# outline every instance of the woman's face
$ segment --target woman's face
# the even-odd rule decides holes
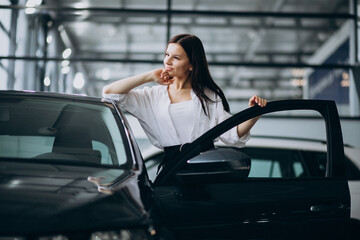
[[[187,78],[188,75],[191,70],[191,65],[188,57],[185,51],[181,45],[176,43],[170,43],[167,47],[165,54],[164,61],[163,61],[165,69],[169,74],[170,76],[180,78]]]

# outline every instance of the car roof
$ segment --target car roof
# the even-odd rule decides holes
[[[14,90],[0,90],[0,96],[9,96],[30,97],[37,97],[41,98],[42,97],[58,99],[73,100],[78,100],[92,102],[97,102],[97,103],[101,102],[101,98],[97,97],[91,97],[86,95],[80,94],[70,94],[66,93],[50,92],[43,92],[27,90],[20,91]]]
[[[324,140],[302,139],[279,137],[257,136],[253,136],[246,144],[247,147],[255,147],[272,148],[293,149],[297,150],[318,151],[326,151],[326,143]],[[348,158],[360,169],[360,149],[348,145],[344,145],[344,155]],[[223,143],[219,143],[220,145],[224,145]]]
[[[302,149],[318,151],[326,151],[326,141],[324,140],[305,139],[288,137],[265,136],[252,136],[248,142],[247,141],[246,146],[251,147],[258,147],[275,148],[292,149],[296,149],[300,150]]]
[[[246,143],[246,147],[251,147],[274,148],[302,150],[313,151],[321,151],[325,152],[327,149],[326,141],[324,140],[305,139],[288,137],[268,136],[252,136],[248,142]],[[356,164],[359,169],[360,167],[360,149],[355,148],[350,146],[344,146],[345,155],[353,161]],[[157,148],[153,147],[149,147],[142,152],[145,160],[146,159],[158,153],[162,151]],[[215,146],[225,146],[227,145],[219,141],[215,143]]]

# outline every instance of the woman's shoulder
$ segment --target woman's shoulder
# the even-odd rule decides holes
[[[167,86],[163,85],[151,85],[149,86],[144,86],[144,87],[133,90],[134,92],[134,94],[150,99],[154,98],[157,99],[168,96],[167,93]]]
[[[163,85],[149,85],[136,89],[136,91],[141,91],[147,93],[157,93],[166,92],[167,88],[167,86]]]
[[[154,91],[167,92],[167,87],[169,86],[165,85],[160,85],[159,84],[151,86],[152,89],[154,89]]]
[[[216,102],[217,101],[220,99],[218,95],[213,91],[208,88],[205,88],[204,91],[205,95],[211,99],[211,100]]]
[[[212,100],[210,101],[215,101],[215,102],[219,100],[219,99],[221,100],[219,96],[213,91],[208,88],[205,88],[203,91],[204,94],[210,99]],[[191,95],[192,93],[192,97],[196,97],[196,94],[194,90],[192,88]]]

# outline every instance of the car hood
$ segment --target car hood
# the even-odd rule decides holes
[[[55,164],[29,163],[5,161],[0,161],[0,208],[1,216],[0,233],[5,234],[55,232],[63,231],[96,230],[115,227],[118,229],[122,227],[145,224],[148,218],[140,199],[140,193],[135,174],[127,170]]]

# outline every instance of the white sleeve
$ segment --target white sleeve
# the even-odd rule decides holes
[[[151,103],[151,88],[147,87],[143,87],[145,88],[138,89],[134,89],[125,94],[103,94],[104,99],[105,98],[109,98],[115,100],[118,106],[126,111],[140,120],[144,120],[147,116],[148,115],[147,110],[152,108],[149,106]]]
[[[244,147],[246,143],[250,138],[251,137],[250,132],[247,133],[240,138],[239,137],[237,133],[237,128],[236,126],[224,133],[219,137],[222,142],[228,145],[239,147]],[[219,100],[216,104],[216,113],[218,124],[231,117],[232,117],[232,115],[224,110],[222,102],[218,97],[217,100]]]

